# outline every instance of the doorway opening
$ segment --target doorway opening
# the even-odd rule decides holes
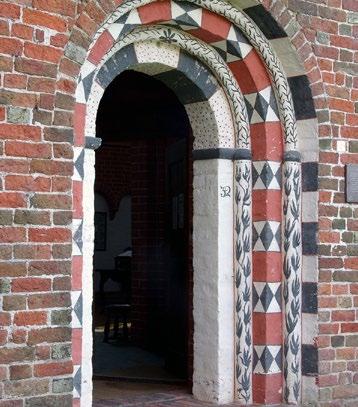
[[[93,322],[94,347],[93,354],[94,395],[104,396],[99,383],[103,380],[126,381],[156,385],[190,385],[192,380],[193,330],[192,303],[192,276],[192,133],[185,109],[172,91],[159,80],[135,71],[124,71],[107,87],[99,106],[96,124],[96,135],[102,139],[102,147],[96,151],[94,283]]]

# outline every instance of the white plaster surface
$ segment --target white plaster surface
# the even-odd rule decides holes
[[[297,52],[293,48],[291,44],[290,39],[286,37],[287,38],[281,38],[269,40],[280,61],[287,77],[297,76],[306,74],[305,70],[298,58]]]
[[[303,325],[302,334],[302,343],[305,344],[309,344],[313,345],[318,334],[317,314],[314,314],[302,313],[302,327]]]
[[[310,119],[306,120],[301,120],[297,121],[298,145],[298,150],[302,155],[302,162],[307,162],[318,161],[318,153],[319,149],[318,142],[318,130],[317,119]]]
[[[88,100],[87,106],[87,110],[85,130],[85,135],[87,136],[94,137],[96,133],[96,122],[98,107],[102,97],[104,93],[104,89],[95,81],[92,85],[90,96]]]
[[[194,358],[193,393],[196,399],[218,403],[225,403],[232,402],[234,397],[234,331],[233,252],[233,196],[222,198],[220,186],[230,186],[232,192],[233,178],[233,162],[224,160],[194,161],[194,208],[193,225],[194,307]]]
[[[83,186],[83,211],[84,215],[83,222],[83,267],[82,282],[83,304],[83,319],[82,352],[82,372],[81,407],[88,407],[92,405],[92,392],[93,388],[92,379],[92,350],[93,346],[92,327],[93,276],[94,225],[93,221],[94,217],[94,192],[93,192],[95,173],[94,165],[95,163],[95,152],[86,148],[84,163],[86,169]]]
[[[302,280],[305,282],[318,282],[318,256],[313,256],[303,255],[302,258]]]
[[[301,195],[303,195],[302,200],[302,221],[305,222],[317,222],[318,220],[318,198],[319,200],[318,192],[305,192]]]
[[[180,49],[164,42],[156,41],[142,41],[134,44],[136,54],[137,58],[139,64],[146,63],[156,63],[160,64],[165,65],[172,68],[177,68],[179,60]]]

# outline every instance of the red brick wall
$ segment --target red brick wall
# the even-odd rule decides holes
[[[0,218],[3,226],[0,230],[0,290],[2,297],[0,316],[0,397],[4,400],[42,397],[41,405],[49,405],[56,400],[62,406],[72,406],[71,396],[65,381],[71,374],[70,340],[71,334],[68,321],[71,281],[70,255],[71,233],[69,225],[71,218],[71,197],[73,104],[76,79],[81,62],[72,60],[69,52],[63,58],[63,51],[70,37],[71,43],[86,50],[99,26],[120,1],[106,0],[79,2],[68,0],[5,0],[0,3]],[[357,23],[357,2],[353,0],[276,1],[264,0],[264,4],[285,29],[305,66],[312,88],[319,120],[320,153],[320,230],[319,339],[320,396],[323,406],[339,406],[356,405],[358,396],[357,326],[358,266],[357,206],[344,204],[344,164],[357,161],[358,126]],[[337,151],[337,141],[343,141],[339,146],[342,152]],[[60,387],[65,393],[56,393]],[[20,401],[13,406],[23,406]]]
[[[358,2],[349,0],[307,1],[288,0],[288,10],[282,2],[264,1],[274,16],[286,29],[306,69],[310,80],[319,122],[319,143],[320,147],[319,166],[319,277],[318,305],[319,309],[319,336],[317,341],[319,349],[319,376],[320,398],[322,406],[357,406],[358,384],[358,248],[357,205],[345,203],[345,164],[350,163],[358,163],[358,27]]]

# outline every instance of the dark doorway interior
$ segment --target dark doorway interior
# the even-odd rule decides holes
[[[191,129],[185,110],[172,91],[159,81],[144,74],[132,71],[126,71],[117,77],[106,90],[99,107],[96,126],[97,136],[103,139],[102,146],[96,153],[95,209],[96,213],[95,222],[96,231],[94,265],[94,376],[159,382],[191,381],[192,371],[192,247],[191,242],[192,196]]]

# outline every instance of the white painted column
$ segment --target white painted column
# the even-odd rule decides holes
[[[194,202],[193,229],[193,246],[194,292],[193,300],[194,310],[194,356],[193,389],[194,397],[200,400],[217,403],[228,403],[234,401],[234,317],[233,218],[233,162],[229,160],[211,159],[194,162],[193,198]]]
[[[299,161],[299,153],[292,151],[285,154],[284,173],[284,224],[283,239],[284,256],[283,271],[284,275],[283,286],[283,293],[285,318],[284,323],[284,358],[283,362],[284,384],[284,399],[286,403],[293,404],[300,404],[301,398],[301,375],[302,321],[301,317],[302,307],[302,284],[301,271],[302,247],[301,224],[301,165]]]
[[[93,290],[93,264],[94,242],[94,193],[95,167],[95,151],[91,149],[85,149],[84,165],[85,171],[83,183],[83,263],[82,284],[83,306],[82,365],[81,407],[87,407],[92,406],[92,393],[93,389],[92,376],[92,363],[93,341],[92,325],[93,323],[92,312]]]

